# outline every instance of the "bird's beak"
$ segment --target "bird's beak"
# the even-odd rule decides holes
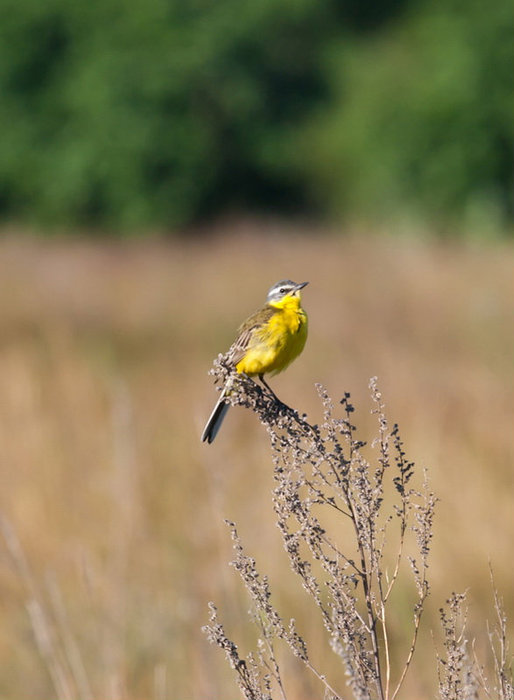
[[[304,288],[305,286],[309,284],[309,282],[304,282],[297,284],[295,287],[295,292],[300,290]]]

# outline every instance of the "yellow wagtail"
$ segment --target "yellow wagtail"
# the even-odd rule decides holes
[[[290,280],[281,280],[271,287],[268,293],[266,303],[262,308],[250,316],[239,328],[237,338],[230,348],[227,355],[228,363],[239,373],[243,373],[250,377],[258,376],[265,387],[274,394],[264,379],[265,374],[276,374],[284,370],[302,351],[306,342],[308,327],[307,315],[301,306],[301,291],[308,283],[296,283]],[[230,379],[225,386],[203,431],[202,440],[212,443],[230,406],[226,398],[230,389]]]

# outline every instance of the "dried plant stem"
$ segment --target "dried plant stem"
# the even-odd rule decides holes
[[[389,429],[376,379],[371,381],[370,388],[378,423],[378,437],[371,445],[376,451],[375,466],[364,455],[365,443],[356,438],[356,429],[351,420],[354,409],[347,393],[341,401],[343,417],[335,417],[333,404],[323,387],[317,386],[325,417],[320,427],[311,423],[246,377],[234,376],[221,355],[212,373],[224,385],[230,375],[234,388],[229,401],[253,410],[268,431],[271,443],[275,485],[272,499],[278,526],[293,571],[321,614],[333,650],[341,658],[350,691],[357,700],[394,700],[400,691],[414,656],[422,612],[429,589],[426,574],[436,499],[427,486],[426,474],[421,490],[410,487],[415,465],[406,459],[397,425]],[[235,525],[230,523],[236,555],[234,563],[253,601],[254,619],[259,628],[267,658],[264,664],[268,677],[273,677],[282,700],[286,698],[285,683],[280,674],[273,644],[273,637],[283,640],[292,652],[335,698],[342,697],[309,658],[306,642],[297,634],[292,619],[287,626],[271,602],[271,591],[266,577],[259,577],[254,560],[245,555]],[[412,612],[412,634],[398,678],[393,679],[388,613],[391,594],[400,576],[408,575],[409,567],[404,566],[407,531],[412,533],[409,557],[411,579],[418,596]],[[337,531],[328,529],[321,523],[326,511],[351,524],[353,543],[351,547],[341,547],[337,540]],[[396,542],[392,576],[387,576],[384,549],[387,540]],[[271,697],[269,685],[261,678],[252,689],[258,699]],[[212,625],[205,628],[211,640],[228,649],[226,639],[216,640],[216,631]],[[392,521],[398,523],[398,532],[393,536]],[[395,498],[391,501],[391,485]],[[241,689],[246,692],[243,678]]]
[[[73,673],[68,664],[68,659],[58,639],[50,613],[44,603],[22,547],[14,529],[6,518],[2,515],[0,519],[0,529],[13,565],[25,590],[26,606],[38,650],[47,668],[58,700],[72,700],[76,697]]]

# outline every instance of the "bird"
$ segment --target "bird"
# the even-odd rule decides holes
[[[301,305],[301,291],[309,282],[296,283],[287,279],[278,282],[269,289],[265,305],[253,314],[239,327],[236,338],[226,356],[228,366],[249,377],[257,377],[270,393],[277,398],[263,377],[268,374],[272,376],[286,369],[290,364],[304,349],[308,332],[308,317]],[[210,444],[215,439],[231,403],[227,399],[233,379],[229,378],[207,422],[201,440]]]

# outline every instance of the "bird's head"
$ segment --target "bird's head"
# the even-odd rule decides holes
[[[296,283],[291,280],[281,280],[272,286],[269,291],[267,297],[267,303],[273,306],[282,306],[282,302],[286,301],[290,298],[295,298],[299,301],[301,297],[300,291],[308,284],[308,282]]]

